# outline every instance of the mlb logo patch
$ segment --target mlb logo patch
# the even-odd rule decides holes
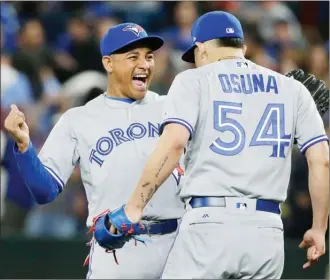
[[[232,28],[226,28],[226,33],[230,34],[234,33],[234,29]]]
[[[129,31],[133,32],[136,36],[139,36],[142,31],[143,33],[144,29],[140,26],[138,25],[134,25],[130,24],[131,25],[127,25],[123,30],[124,31]]]
[[[245,210],[247,208],[247,204],[245,203],[236,203],[236,208],[239,209]]]
[[[248,68],[248,63],[246,62],[237,62],[237,67],[244,68]]]

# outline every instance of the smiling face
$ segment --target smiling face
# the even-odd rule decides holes
[[[111,87],[110,91],[119,97],[128,97],[137,100],[144,98],[150,84],[153,75],[155,63],[154,62],[154,56],[152,51],[149,47],[136,46],[131,48],[128,50],[123,50],[119,53],[113,54],[110,56],[103,56],[102,62],[110,77],[110,82],[109,86]]]

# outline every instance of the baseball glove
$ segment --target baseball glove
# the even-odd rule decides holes
[[[316,79],[316,78],[313,74],[309,73],[305,73],[303,70],[299,69],[295,69],[284,75],[290,77],[292,77],[297,80],[301,82],[309,91],[314,100],[315,103],[317,107],[317,109],[321,117],[323,117],[328,110],[329,108],[329,89],[327,89],[324,81]]]
[[[139,241],[144,243],[144,240],[135,236],[146,232],[145,225],[141,224],[140,222],[136,223],[132,223],[126,215],[124,209],[124,205],[113,211],[108,210],[102,213],[93,219],[93,225],[91,229],[94,235],[96,242],[108,252],[113,252],[116,263],[118,263],[114,250],[122,248],[130,239],[135,239],[135,241]],[[117,230],[116,234],[110,232],[110,226],[113,225]]]

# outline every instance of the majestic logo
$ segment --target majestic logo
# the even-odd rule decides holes
[[[145,137],[150,137],[155,138],[159,136],[159,132],[160,124],[155,125],[149,122],[145,125],[140,123],[132,123],[127,129],[115,128],[109,131],[107,135],[99,138],[96,143],[95,147],[91,150],[89,160],[91,164],[95,163],[101,167],[104,161],[104,158],[110,154],[115,148],[121,145],[126,142],[135,141],[141,139]]]
[[[130,24],[131,25],[127,25],[123,30],[124,31],[129,31],[133,32],[136,36],[139,36],[142,31],[143,33],[144,29],[140,26],[138,25],[134,25]]]

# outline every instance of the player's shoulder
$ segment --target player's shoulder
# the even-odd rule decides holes
[[[186,80],[188,81],[195,80],[204,76],[206,72],[201,67],[199,68],[188,69],[181,72],[176,75],[175,79],[180,80]]]
[[[143,104],[150,103],[161,104],[165,102],[166,96],[165,95],[161,95],[153,91],[149,90],[148,89],[146,96],[143,101]]]
[[[62,114],[62,118],[68,120],[76,120],[83,115],[84,115],[90,111],[95,111],[95,108],[100,108],[102,105],[102,95],[99,96],[91,100],[85,104],[80,106],[70,108]]]
[[[176,75],[172,83],[171,90],[177,88],[177,87],[182,88],[182,87],[187,89],[189,88],[193,88],[195,92],[196,91],[201,87],[201,85],[205,79],[206,76],[205,73],[198,68],[193,68],[195,69],[188,69],[181,72]]]

